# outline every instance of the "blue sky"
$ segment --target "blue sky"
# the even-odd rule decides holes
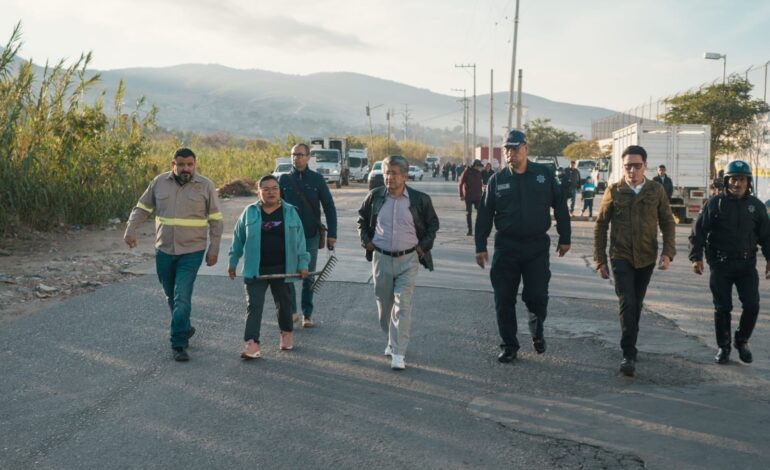
[[[175,0],[4,0],[0,10],[0,41],[5,42],[17,21],[22,20],[24,45],[20,54],[38,63],[63,58],[77,58],[82,51],[94,51],[93,68],[108,69],[143,66],[155,67],[185,63],[216,63],[240,69],[262,69],[298,75],[324,71],[350,71],[393,80],[445,94],[457,94],[451,88],[467,88],[470,95],[473,81],[469,70],[454,68],[454,64],[477,63],[477,93],[488,93],[490,69],[495,69],[495,91],[507,91],[510,79],[511,43],[515,0],[319,0],[313,1]],[[728,72],[743,72],[752,65],[764,65],[770,58],[770,2],[757,0],[609,1],[521,0],[517,66],[524,70],[524,90],[548,99],[624,110],[722,77],[722,62],[702,59],[704,50],[727,54]],[[750,72],[750,78],[762,88],[765,74],[763,69]]]

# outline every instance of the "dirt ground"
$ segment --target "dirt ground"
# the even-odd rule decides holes
[[[148,221],[140,229],[139,247],[130,250],[122,240],[126,221],[111,223],[95,227],[69,227],[50,232],[42,232],[17,227],[13,235],[0,239],[0,322],[35,312],[64,299],[97,289],[105,285],[129,279],[134,276],[127,270],[154,257],[154,222]],[[253,202],[256,198],[241,197],[232,199],[219,199],[224,218],[225,230],[231,230],[245,205]],[[228,247],[221,245],[219,263],[223,263]]]

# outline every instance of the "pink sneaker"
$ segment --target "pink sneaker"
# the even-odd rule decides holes
[[[249,340],[245,342],[243,351],[241,353],[241,358],[248,360],[252,359],[261,358],[260,345],[253,340]]]
[[[292,338],[292,332],[288,331],[280,331],[280,350],[289,350],[293,349]]]

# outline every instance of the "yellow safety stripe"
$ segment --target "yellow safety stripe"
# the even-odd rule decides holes
[[[192,219],[176,218],[156,217],[156,221],[163,225],[172,226],[195,227],[204,227],[208,226],[208,219]]]
[[[217,221],[218,220],[222,220],[223,218],[223,216],[221,212],[215,212],[217,213],[213,213],[209,214],[208,219],[209,220]]]
[[[136,206],[137,207],[148,212],[153,212],[154,208],[143,204],[142,202],[138,202]]]

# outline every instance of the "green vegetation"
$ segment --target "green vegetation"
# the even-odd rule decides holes
[[[553,127],[550,123],[551,119],[536,119],[524,125],[524,131],[527,136],[529,151],[529,155],[536,156],[557,156],[562,155],[565,148],[579,140],[579,136],[573,132],[569,132]]]
[[[752,100],[750,94],[752,86],[749,82],[737,75],[731,75],[725,85],[719,84],[711,85],[695,91],[686,93],[667,100],[672,107],[662,118],[669,124],[706,124],[711,126],[711,167],[712,177],[715,173],[714,164],[714,156],[749,149],[752,145],[752,128],[758,116],[770,111],[768,105],[762,100]]]
[[[225,134],[201,135],[186,132],[172,133],[158,128],[155,118],[157,110],[140,100],[127,110],[124,104],[124,87],[122,82],[109,101],[104,94],[91,103],[85,101],[85,92],[99,81],[100,76],[86,71],[92,55],[83,55],[74,65],[66,66],[62,60],[53,66],[37,67],[30,61],[21,61],[17,56],[21,46],[21,27],[17,25],[0,55],[0,235],[6,234],[17,223],[44,230],[75,224],[98,224],[115,217],[125,220],[141,194],[154,176],[169,169],[172,154],[180,146],[192,147],[198,157],[198,172],[209,178],[219,187],[230,181],[243,178],[254,180],[272,171],[277,157],[288,157],[292,146],[306,140],[290,134],[284,140],[242,139]],[[381,136],[348,136],[350,148],[369,148],[370,160],[375,161],[389,154],[401,154],[417,165],[437,149],[416,141],[398,141]]]
[[[571,160],[592,159],[600,158],[606,154],[601,150],[596,139],[591,140],[580,140],[569,145],[563,150],[563,154]]]

